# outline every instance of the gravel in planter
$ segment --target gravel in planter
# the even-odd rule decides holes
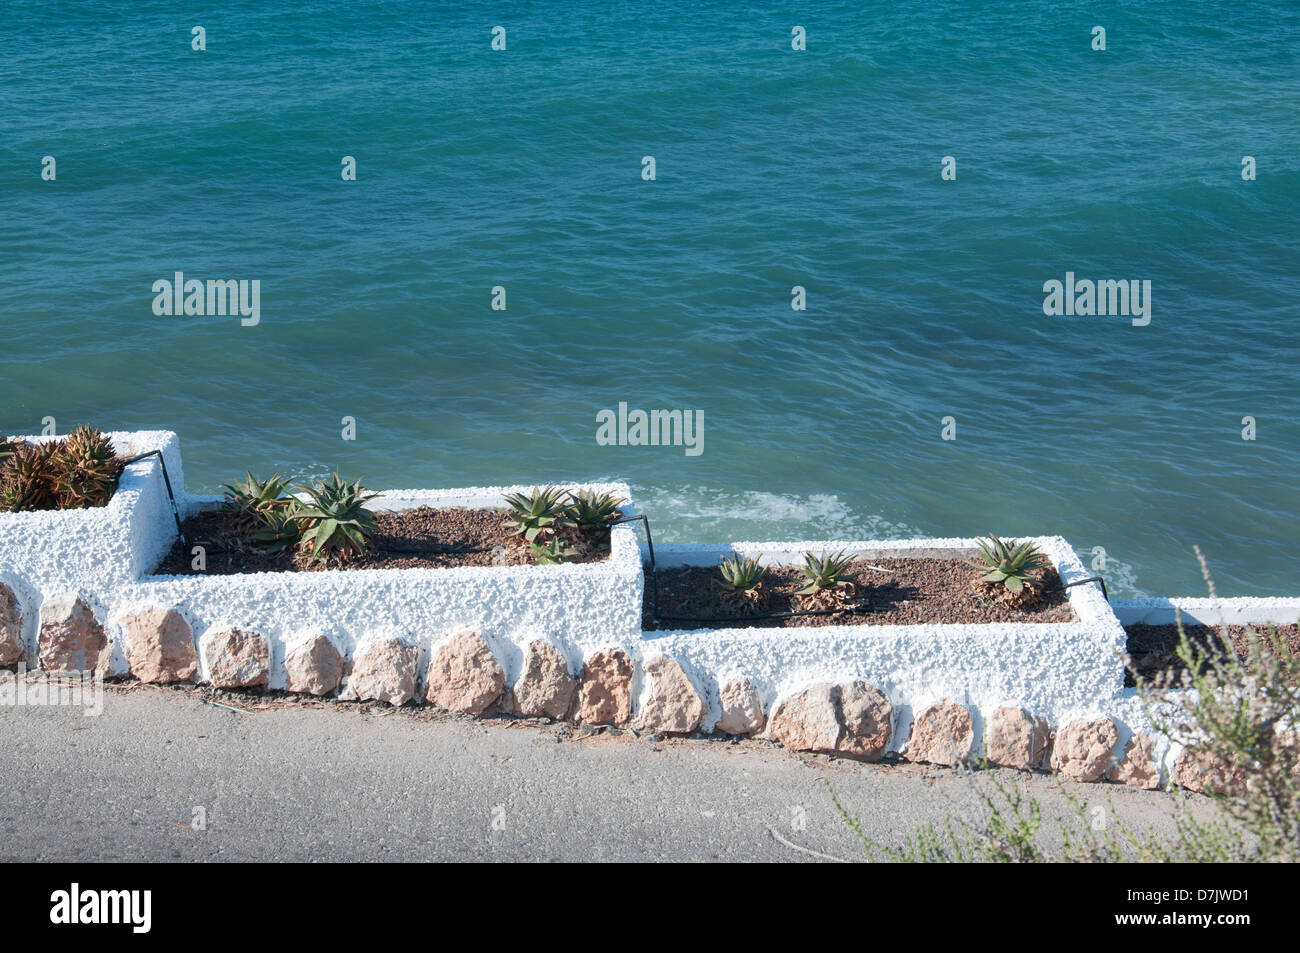
[[[229,533],[223,512],[200,513],[183,524],[188,543],[177,541],[155,572],[159,574],[210,575],[275,571],[314,571],[329,568],[364,569],[443,568],[462,566],[527,565],[535,562],[522,538],[506,528],[504,510],[459,508],[438,509],[425,507],[402,511],[376,511],[375,517],[379,530],[367,553],[342,565],[311,564],[294,556],[293,552],[269,553],[251,546],[243,537]],[[610,558],[610,535],[608,527],[585,534],[573,527],[560,530],[560,536],[572,545],[583,544],[580,552],[567,562],[597,562]],[[201,573],[191,568],[191,547],[205,546],[207,569]],[[409,552],[424,549],[452,550],[447,552]]]
[[[1127,650],[1138,673],[1149,682],[1154,682],[1161,673],[1169,672],[1176,678],[1186,668],[1177,654],[1180,638],[1177,625],[1132,624],[1124,627],[1127,634]],[[1283,639],[1293,655],[1300,655],[1300,624],[1265,626],[1228,625],[1228,638],[1238,658],[1244,658],[1251,644],[1253,631],[1267,640],[1274,632]],[[1205,650],[1219,651],[1222,647],[1221,626],[1184,625],[1189,642]],[[1133,672],[1126,668],[1125,685],[1133,688],[1136,683]]]
[[[1059,623],[1077,621],[1065,591],[1050,592],[1061,585],[1057,571],[1050,567],[1035,573],[1035,592],[1023,601],[1013,602],[1002,595],[1002,587],[981,583],[977,572],[965,560],[932,558],[871,558],[869,563],[887,573],[858,566],[850,576],[858,591],[846,600],[852,602],[863,596],[870,601],[871,611],[770,619],[698,623],[651,619],[650,585],[647,580],[643,625],[647,629],[691,629],[711,627],[782,627],[846,625],[899,625],[941,623],[971,624],[1001,622]],[[658,607],[661,615],[709,618],[764,615],[824,606],[806,604],[794,594],[806,581],[796,567],[769,567],[761,584],[762,598],[748,606],[729,599],[715,581],[720,578],[717,567],[680,567],[658,571]]]

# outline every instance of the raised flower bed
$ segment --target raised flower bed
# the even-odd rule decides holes
[[[662,618],[644,634],[648,643],[705,671],[743,671],[769,703],[801,683],[864,679],[887,693],[896,707],[918,708],[947,697],[989,710],[1012,701],[1030,707],[1042,717],[1057,718],[1114,696],[1123,685],[1123,630],[1095,584],[1074,585],[1022,613],[999,604],[979,607],[972,591],[965,607],[941,599],[928,604],[925,592],[906,579],[954,574],[969,581],[972,571],[965,562],[977,552],[977,539],[924,539],[873,542],[740,543],[716,545],[658,545],[654,549],[661,579],[672,579],[683,567],[714,567],[731,554],[760,555],[770,567],[797,567],[806,553],[846,552],[865,567],[857,574],[873,610],[842,617],[818,617],[813,625],[774,628],[735,620],[717,626],[681,625]],[[1064,538],[1042,537],[1033,540],[1052,563],[1047,579],[1069,584],[1091,577]],[[668,616],[671,602],[661,596],[660,613]],[[988,612],[987,621],[973,621],[978,611]],[[865,565],[896,570],[879,574]]]
[[[1293,653],[1300,654],[1300,598],[1247,598],[1149,598],[1114,601],[1114,609],[1127,634],[1127,650],[1139,675],[1151,681],[1165,672],[1182,670],[1183,664],[1176,656],[1180,622],[1193,644],[1217,650],[1224,630],[1238,655],[1244,655],[1252,634],[1275,634],[1286,642]],[[1128,685],[1135,681],[1130,673]]]
[[[1002,598],[969,564],[981,541],[969,539],[657,546],[641,548],[630,500],[595,533],[547,527],[521,539],[501,526],[508,502],[529,527],[544,527],[553,514],[525,487],[387,491],[365,499],[370,541],[359,550],[301,547],[325,517],[307,515],[291,535],[294,549],[267,550],[215,512],[223,498],[186,494],[176,435],[153,432],[110,435],[121,456],[159,451],[126,467],[106,507],[0,514],[0,667],[25,659],[53,671],[89,668],[158,682],[197,680],[225,689],[277,688],[402,704],[415,699],[477,716],[497,710],[598,724],[628,724],[668,733],[762,734],[792,748],[874,760],[893,752],[913,760],[955,765],[986,757],[995,764],[1030,769],[1052,765],[1077,781],[1109,779],[1150,788],[1169,776],[1180,749],[1157,737],[1133,690],[1124,688],[1125,624],[1165,624],[1179,607],[1190,621],[1296,624],[1300,600],[1139,600],[1112,604],[1062,537],[1033,538],[1046,561],[1027,576],[1026,596]],[[568,490],[630,497],[622,484],[589,484]],[[761,591],[745,582],[760,554],[767,574]],[[714,585],[722,559],[731,559],[729,586]]]
[[[162,460],[175,487],[180,488],[183,478],[178,437],[167,431],[107,433],[115,451],[124,459],[159,450],[161,456],[150,456],[124,467],[108,505],[75,509],[52,509],[17,512],[0,512],[0,577],[31,593],[83,588],[93,591],[136,579],[151,568],[176,536],[175,520],[164,477]],[[26,437],[20,439],[34,443],[47,442],[58,438]]]
[[[317,568],[312,571],[275,571],[152,574],[119,589],[112,603],[116,612],[149,605],[177,606],[195,633],[213,629],[256,631],[278,650],[309,635],[324,634],[347,658],[359,644],[374,638],[392,638],[425,647],[462,630],[470,630],[502,648],[538,635],[575,650],[638,638],[642,568],[634,531],[624,524],[610,528],[605,558],[539,566],[506,557],[500,564],[389,566],[359,564],[352,568]],[[507,493],[526,491],[524,486],[449,490],[382,491],[370,505],[381,519],[411,512],[433,521],[439,514],[474,513],[502,507]],[[629,495],[626,485],[593,484],[573,488]],[[190,498],[201,508],[218,504],[219,497]],[[445,515],[444,524],[459,522],[456,515]],[[271,687],[283,681],[272,669]]]

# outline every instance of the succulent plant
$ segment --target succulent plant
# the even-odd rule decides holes
[[[722,579],[716,581],[718,585],[727,590],[739,592],[756,592],[766,572],[766,567],[761,564],[761,555],[756,557],[734,554],[730,557],[722,559],[719,568]]]
[[[20,444],[16,441],[12,441],[5,439],[0,439],[0,467],[4,466],[6,462],[14,456]]]
[[[0,473],[0,510],[15,511],[49,509],[55,505],[52,462],[58,446],[53,443],[32,444],[19,443]]]
[[[277,474],[266,480],[260,480],[246,470],[246,480],[223,484],[225,491],[223,509],[232,528],[252,535],[272,525],[278,528],[285,528],[286,511],[297,507],[297,501],[287,493],[291,481]]]
[[[575,553],[562,539],[554,538],[546,546],[539,543],[532,543],[529,548],[538,564],[559,564],[571,558]]]
[[[255,546],[273,553],[281,552],[297,547],[302,537],[302,526],[299,518],[303,509],[302,504],[296,498],[290,497],[284,501],[284,505],[262,510],[259,516],[260,523],[249,530],[248,539]]]
[[[597,494],[592,490],[582,490],[577,493],[569,493],[569,502],[567,506],[567,514],[570,520],[581,529],[592,529],[605,526],[620,515],[619,508],[628,501],[609,492]]]
[[[719,568],[720,578],[715,579],[714,583],[723,590],[723,602],[748,606],[756,605],[761,599],[760,585],[766,572],[766,567],[761,564],[761,556],[744,556],[734,553],[731,557],[722,559]]]
[[[981,581],[992,583],[1001,582],[1007,591],[1020,594],[1026,584],[1033,581],[1032,572],[1049,564],[1048,558],[1029,540],[1014,546],[990,533],[988,540],[979,541],[979,555],[970,561],[971,565],[982,572]]]
[[[557,529],[573,524],[564,501],[565,491],[549,485],[544,489],[534,488],[530,494],[507,494],[504,499],[510,508],[505,525],[524,537],[528,543],[534,543],[540,534],[550,535]]]
[[[831,590],[849,593],[855,586],[847,577],[855,559],[843,552],[816,557],[811,553],[804,553],[804,565],[800,571],[807,583],[796,594],[810,596]]]
[[[113,495],[122,467],[111,442],[102,432],[88,425],[81,425],[66,438],[56,444],[51,460],[53,490],[58,508],[86,508],[106,505]]]
[[[297,486],[309,499],[302,502],[291,518],[301,527],[299,550],[309,561],[328,561],[333,558],[343,561],[366,552],[370,538],[377,530],[374,514],[363,505],[379,494],[366,494],[359,480],[347,484],[335,471],[330,482],[321,481],[314,487]]]

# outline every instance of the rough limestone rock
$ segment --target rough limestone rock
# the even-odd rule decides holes
[[[646,729],[671,734],[685,734],[697,730],[706,712],[705,702],[677,661],[665,656],[657,656],[646,662],[645,671],[650,684],[650,691],[641,715],[641,723]]]
[[[440,646],[431,659],[427,672],[426,698],[429,702],[454,712],[478,716],[482,714],[501,697],[505,684],[505,676],[485,640],[477,633],[466,631],[457,634]]]
[[[234,629],[223,632],[206,633],[201,640],[201,646],[211,682],[215,687],[224,689],[264,687],[269,679],[269,666],[270,656],[268,643],[261,635],[255,632]]]
[[[344,664],[342,655],[330,640],[322,634],[317,634],[308,640],[299,644],[288,652],[285,659],[286,687],[289,691],[318,695],[328,695],[336,690],[343,674]]]
[[[0,582],[0,667],[14,666],[24,658],[24,652],[21,631],[21,608],[15,593],[6,585]]]
[[[891,735],[893,710],[887,698],[876,688],[859,680],[842,685],[815,684],[780,701],[774,708],[769,725],[769,733],[784,746],[793,749],[839,754],[866,761],[878,760],[884,753]]]
[[[103,671],[109,662],[108,641],[103,628],[86,602],[76,595],[63,595],[45,601],[40,608],[40,628],[38,640],[38,655],[40,667],[49,672],[80,672]]]
[[[584,662],[580,683],[578,720],[590,724],[622,724],[631,718],[631,684],[633,671],[632,664],[626,653],[616,648],[597,652]]]
[[[131,672],[143,682],[160,683],[187,681],[194,677],[199,667],[191,627],[177,610],[162,608],[151,608],[125,616],[120,621],[126,634],[127,648],[126,656]]]
[[[579,682],[571,675],[566,659],[556,646],[541,639],[530,642],[525,651],[522,672],[514,685],[507,691],[503,706],[509,713],[529,717],[547,717],[557,720],[564,720],[571,711]]]
[[[971,714],[968,708],[946,699],[925,709],[914,718],[911,735],[907,747],[908,760],[948,766],[969,763],[974,740],[974,733]]]
[[[398,707],[414,698],[419,652],[417,647],[395,638],[375,640],[357,652],[352,661],[346,696],[351,699],[381,701]]]
[[[735,735],[745,735],[760,731],[764,726],[766,720],[761,698],[757,690],[749,680],[744,678],[733,678],[721,689],[719,698],[722,713],[715,727],[716,730]]]
[[[1189,746],[1182,749],[1176,758],[1171,773],[1171,783],[1197,793],[1208,794],[1234,794],[1244,791],[1244,776],[1238,768],[1215,756],[1211,751],[1195,746]]]
[[[817,683],[778,701],[772,712],[769,724],[769,732],[774,739],[791,750],[834,752],[842,730],[837,709],[837,693],[834,685]]]
[[[855,681],[838,686],[840,719],[843,731],[836,748],[837,752],[858,760],[877,761],[883,756],[891,738],[893,709],[885,695],[877,688],[861,681]]]
[[[1024,709],[1014,706],[1002,706],[993,714],[985,743],[987,761],[994,765],[1026,770],[1041,769],[1047,762],[1051,739],[1050,728],[1044,720],[1029,715]]]
[[[1154,756],[1154,744],[1149,736],[1141,732],[1135,732],[1126,744],[1121,758],[1110,771],[1107,776],[1110,781],[1149,790],[1158,788],[1160,783],[1160,771]]]
[[[1118,740],[1118,729],[1108,717],[1071,722],[1061,729],[1056,738],[1052,762],[1064,776],[1073,780],[1087,782],[1099,781],[1111,768],[1112,752]]]

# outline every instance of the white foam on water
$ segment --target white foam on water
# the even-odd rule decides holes
[[[1137,585],[1137,572],[1134,565],[1118,558],[1107,549],[1104,564],[1100,564],[1094,552],[1094,544],[1085,544],[1074,546],[1082,561],[1089,570],[1103,577],[1106,583],[1108,595],[1112,598],[1144,598],[1151,595]]]
[[[668,541],[693,542],[742,539],[793,541],[808,539],[860,540],[909,538],[923,535],[914,528],[873,514],[858,514],[835,494],[780,494],[759,490],[726,490],[707,486],[650,488],[633,487],[639,510],[648,516],[656,537]]]

